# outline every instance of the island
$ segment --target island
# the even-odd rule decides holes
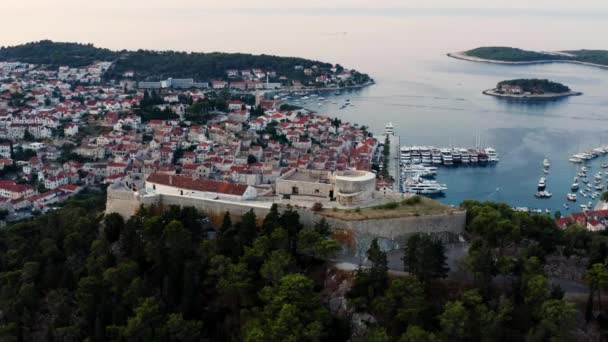
[[[510,47],[480,47],[474,49],[462,52],[448,53],[449,57],[470,61],[500,64],[517,65],[548,63],[573,63],[605,68],[608,68],[608,50],[573,50],[549,52],[543,51],[533,51]]]
[[[546,79],[515,79],[513,80],[507,80],[499,82],[494,89],[490,89],[483,91],[483,94],[493,96],[504,98],[519,99],[527,100],[528,99],[553,99],[565,97],[582,95],[582,93],[573,91],[566,85],[559,83],[550,81]]]

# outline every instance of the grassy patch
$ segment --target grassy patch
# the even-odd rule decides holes
[[[358,208],[354,210],[346,209],[338,209],[334,208],[330,210],[325,209],[320,212],[322,215],[339,219],[356,221],[357,220],[406,217],[413,216],[419,216],[439,214],[449,213],[461,210],[460,209],[447,206],[437,201],[421,196],[414,196],[401,202],[391,202],[381,205],[364,208]]]

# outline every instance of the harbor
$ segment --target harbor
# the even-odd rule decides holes
[[[400,182],[395,182],[400,186],[399,190],[404,193],[411,193],[432,196],[442,196],[448,189],[448,184],[439,182],[434,179],[439,170],[439,167],[486,166],[498,163],[500,159],[495,149],[491,147],[480,147],[481,143],[481,139],[477,137],[476,144],[477,146],[473,148],[451,147],[419,146],[401,146],[399,150],[399,170]],[[394,131],[394,128],[390,122],[386,127],[387,134]]]

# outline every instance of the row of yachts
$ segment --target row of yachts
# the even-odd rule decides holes
[[[425,146],[402,146],[400,156],[402,164],[415,164],[438,165],[450,166],[459,164],[468,165],[484,165],[490,163],[497,163],[499,160],[496,150],[490,147],[484,148],[440,148]]]
[[[608,154],[608,146],[598,147],[593,149],[586,152],[580,152],[573,155],[569,160],[570,162],[577,163],[583,163],[590,160],[594,159],[602,155]],[[608,162],[601,165],[604,168],[608,167]]]
[[[431,166],[427,166],[420,164],[407,164],[401,163],[401,192],[428,195],[442,195],[447,189],[447,185],[433,180],[437,173],[437,167]]]

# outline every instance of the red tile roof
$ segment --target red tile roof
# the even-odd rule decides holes
[[[180,188],[205,192],[218,193],[242,196],[249,186],[245,184],[235,183],[205,179],[192,179],[191,176],[168,175],[164,174],[154,173],[148,177],[147,182],[170,186]]]

